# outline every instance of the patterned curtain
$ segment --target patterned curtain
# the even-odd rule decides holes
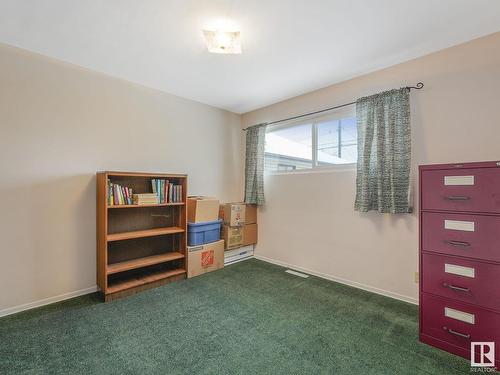
[[[257,125],[247,129],[246,134],[246,152],[245,175],[245,203],[261,205],[264,203],[264,156],[266,125]]]
[[[372,210],[376,210],[381,213],[406,213],[411,212],[409,193],[410,189],[410,169],[411,147],[409,89],[401,88],[358,99],[356,103],[356,109],[358,136],[358,156],[356,190],[355,210],[365,212]]]

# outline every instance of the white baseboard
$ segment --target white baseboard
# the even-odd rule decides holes
[[[99,289],[97,286],[87,288],[55,296],[32,302],[0,310],[0,317],[9,315],[39,307],[58,302],[72,298],[95,292]]]
[[[388,297],[409,303],[413,304],[418,305],[418,299],[417,299],[381,289],[353,281],[317,272],[301,267],[290,264],[285,262],[279,261],[266,257],[259,255],[254,255],[255,258],[263,261],[284,267],[289,268],[305,273],[325,279],[350,286],[367,291]]]

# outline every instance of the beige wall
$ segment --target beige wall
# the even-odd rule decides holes
[[[266,203],[260,214],[258,255],[266,259],[287,264],[388,295],[414,302],[418,299],[418,286],[414,281],[414,273],[418,267],[418,215],[382,215],[374,213],[362,214],[352,211],[355,189],[355,170],[341,170],[336,172],[310,173],[266,176]],[[483,38],[291,99],[244,115],[241,126],[245,126],[349,102],[366,95],[423,81],[425,89],[411,92],[413,178],[419,164],[475,161],[500,159],[500,32]]]
[[[95,287],[95,172],[101,170],[163,171],[189,174],[189,193],[213,195],[223,200],[242,200],[241,138],[240,117],[231,113],[119,80],[11,47],[0,45],[0,271],[0,315],[14,311],[17,306]]]

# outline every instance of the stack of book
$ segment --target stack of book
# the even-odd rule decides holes
[[[133,194],[133,204],[136,205],[153,205],[158,203],[158,198],[157,194],[153,193],[144,193],[142,194]]]
[[[108,205],[112,206],[115,205],[129,205],[133,204],[132,201],[133,192],[131,188],[120,186],[119,184],[113,183],[108,179]]]
[[[168,180],[160,179],[152,179],[151,184],[152,182],[152,189],[154,194],[157,194],[158,198],[158,202],[156,202],[160,204],[169,203],[175,203],[182,202],[182,198],[183,194],[182,189],[182,185],[177,185],[172,183]]]

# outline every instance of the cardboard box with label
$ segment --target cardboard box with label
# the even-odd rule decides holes
[[[245,246],[258,243],[257,242],[258,236],[258,225],[256,224],[245,224],[243,227],[243,237],[242,246]]]
[[[246,205],[243,203],[227,203],[220,206],[219,214],[219,218],[222,219],[225,225],[233,227],[236,226],[242,226],[245,222],[245,213]]]
[[[243,227],[232,227],[225,225],[223,227],[223,238],[227,247],[224,248],[229,249],[241,246],[241,245],[243,241]]]
[[[245,224],[256,224],[257,222],[257,205],[250,204],[246,204],[245,213]]]
[[[214,221],[218,219],[219,202],[216,198],[210,197],[197,196],[187,197],[187,214],[189,223],[196,223]]]
[[[188,246],[187,249],[188,258],[187,265],[188,263],[187,276],[189,278],[194,277],[202,274],[220,269],[224,267],[224,243],[223,239],[218,241],[198,246]]]

